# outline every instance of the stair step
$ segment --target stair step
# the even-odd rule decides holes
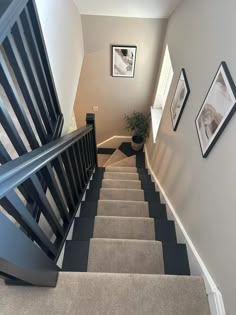
[[[126,189],[108,188],[101,188],[100,191],[100,200],[120,200],[139,201],[144,201],[144,192],[143,190],[135,189]]]
[[[119,188],[136,189],[141,189],[141,181],[135,180],[119,180],[103,179],[102,184],[102,188]]]
[[[164,274],[164,267],[162,246],[161,242],[155,241],[134,240],[96,239],[91,239],[90,242],[88,262],[88,272],[95,272],[118,273],[130,273],[153,274]]]
[[[175,226],[173,221],[160,220],[151,218],[139,217],[110,216],[97,216],[95,217],[82,217],[76,218],[74,225],[73,234],[73,240],[78,241],[88,241],[92,238],[100,238],[123,239],[157,240],[167,243],[176,243],[176,237]]]
[[[128,157],[118,162],[114,163],[109,166],[114,167],[136,167],[136,155],[132,155],[134,156]]]
[[[154,219],[148,218],[143,218],[121,217],[101,216],[97,216],[95,219],[93,237],[96,238],[124,239],[148,240],[155,240],[155,224]]]
[[[117,179],[118,181],[118,179],[123,180],[139,180],[139,174],[137,173],[115,172],[106,172],[105,171],[103,179],[104,178],[105,179],[115,179],[113,180]]]
[[[111,314],[122,315],[126,314],[133,315],[206,315],[210,315],[207,297],[203,279],[199,277],[170,276],[162,275],[120,274],[61,272],[60,271],[56,288],[48,289],[25,287],[21,289],[18,287],[0,286],[0,296],[4,297],[4,303],[1,303],[1,314],[8,314],[76,314],[85,315],[96,314],[100,315]]]
[[[137,217],[149,217],[149,211],[148,204],[147,202],[137,201],[121,201],[103,200],[99,200],[98,202],[97,215],[102,216],[116,216]]]
[[[134,201],[111,201],[101,200],[99,201],[86,201],[81,203],[80,217],[95,217],[96,215],[113,216],[117,216],[140,217],[148,217],[160,219],[167,220],[166,208],[164,204],[156,203],[151,202],[151,203],[139,201],[138,202]]]
[[[108,160],[111,156],[112,155],[106,154],[97,154],[98,164],[99,167],[103,167]]]
[[[104,165],[104,166],[108,166],[109,165],[117,162],[126,158],[128,157],[123,153],[123,152],[118,149],[115,150],[115,151],[107,161]]]
[[[124,173],[137,173],[137,168],[135,167],[114,167],[108,166],[110,167],[106,167],[105,170],[107,172],[111,172],[115,173],[113,172]]]
[[[99,264],[103,264],[103,260],[107,260],[108,267],[107,272],[112,272],[112,266],[109,265],[110,258],[113,265],[113,260],[119,259],[116,261],[122,265],[123,270],[127,270],[123,263],[125,265],[126,257],[129,264],[129,268],[134,270],[136,262],[138,264],[138,268],[140,268],[140,273],[149,273],[144,270],[141,270],[142,266],[142,259],[145,259],[144,267],[150,266],[154,268],[160,267],[160,260],[164,265],[163,269],[165,274],[174,275],[184,275],[189,276],[190,272],[187,253],[187,249],[185,244],[163,243],[157,241],[147,240],[110,239],[100,239],[91,238],[90,241],[80,241],[74,240],[70,241],[66,241],[65,251],[63,263],[63,271],[75,271],[84,272],[89,271],[88,264],[89,255],[91,254],[93,259],[98,263],[101,272],[105,272]],[[93,242],[95,242],[94,246],[90,247]],[[95,251],[90,249],[95,246]],[[115,255],[114,251],[117,251],[116,257]],[[118,266],[117,265],[114,261],[114,266]],[[116,272],[123,272],[121,271],[113,271]],[[91,265],[96,267],[98,265]]]

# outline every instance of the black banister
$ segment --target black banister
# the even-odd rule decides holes
[[[98,166],[97,153],[96,137],[96,133],[95,118],[95,114],[91,113],[87,113],[86,117],[86,121],[87,125],[92,125],[93,127],[92,135],[93,134],[92,139],[93,155],[94,160],[95,158],[95,163],[96,167]]]
[[[9,275],[10,279],[15,278],[28,283],[36,285],[54,286],[56,280],[55,271],[58,271],[56,263],[78,209],[80,203],[91,176],[96,166],[96,161],[94,141],[95,130],[94,129],[95,124],[88,124],[88,125],[60,138],[38,148],[4,164],[0,168],[0,205],[16,223],[15,227],[2,213],[0,217],[0,227],[4,226],[3,230],[5,231],[5,225],[12,225],[12,234],[7,233],[5,240],[10,242],[11,235],[13,238],[20,233],[19,242],[19,248],[24,248],[24,252],[30,255],[35,255],[39,261],[44,262],[42,268],[40,264],[33,265],[35,257],[31,257],[32,263],[33,269],[28,270],[29,263],[28,256],[23,258],[18,249],[15,253],[12,249],[8,249],[8,245],[4,240],[3,236],[0,245],[0,274]],[[53,235],[47,235],[40,224],[31,213],[30,205],[33,203],[39,208],[51,229]],[[46,281],[45,273],[49,273],[49,279]],[[47,265],[48,259],[52,262],[52,265]],[[45,191],[43,183],[46,183],[47,188]],[[44,266],[52,266],[45,270]],[[54,203],[52,203],[50,198],[54,199]],[[46,193],[49,191],[51,197]],[[40,252],[43,256],[40,258]]]
[[[0,31],[1,29],[0,36],[0,44],[1,44],[9,33],[11,29],[11,28],[20,15],[23,10],[27,4],[29,0],[5,0],[0,2]]]
[[[22,155],[61,136],[63,125],[63,116],[60,107],[47,52],[36,7],[35,0],[2,0],[0,3],[0,81],[1,87],[0,94],[0,122],[8,138],[4,138],[2,145],[10,154],[10,159],[15,159],[18,155]],[[4,158],[1,156],[2,152],[0,149],[0,160],[4,162]],[[9,143],[14,147],[15,151],[9,147]],[[10,114],[10,108],[14,109]],[[21,94],[23,98],[19,97]]]
[[[39,286],[49,286],[53,287],[56,286],[59,269],[54,262],[49,259],[31,240],[18,229],[0,212],[0,271],[6,275],[9,275],[29,284]]]
[[[10,190],[17,186],[24,181],[33,174],[38,171],[48,163],[62,153],[72,145],[94,128],[90,126],[88,127],[83,127],[75,131],[49,143],[27,154],[9,162],[5,164],[0,167],[0,199]]]

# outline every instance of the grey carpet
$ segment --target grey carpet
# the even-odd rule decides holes
[[[97,155],[98,161],[98,167],[103,167],[104,165],[110,157],[112,155],[106,154],[99,154]]]
[[[137,173],[130,173],[124,172],[126,173],[118,172],[105,172],[104,175],[104,179],[113,179],[130,180],[139,180],[139,174]]]
[[[104,166],[108,166],[109,165],[117,162],[126,158],[128,157],[123,153],[123,152],[118,149],[116,149],[116,150],[110,157],[106,162],[104,165]]]
[[[108,172],[119,172],[123,173],[121,172],[130,173],[137,173],[137,168],[135,167],[114,167],[108,166],[110,167],[106,167],[105,171]]]
[[[155,240],[154,220],[149,217],[148,203],[144,201],[144,192],[140,188],[136,167],[111,167],[106,169],[103,182],[103,187],[100,191],[100,199],[105,199],[98,201],[97,215],[94,226],[94,237],[90,241],[87,273],[60,273],[57,287],[52,289],[28,287],[10,287],[0,284],[0,314],[7,315],[45,315],[49,314],[56,315],[145,315],[210,315],[206,292],[202,278],[186,276],[164,276],[164,269],[162,243]],[[121,157],[120,152],[116,152],[114,159]]]
[[[120,200],[139,201],[144,201],[144,192],[143,190],[133,189],[126,189],[108,188],[101,188],[100,191],[100,200]]]
[[[141,181],[135,180],[119,180],[103,179],[102,184],[102,188],[119,188],[136,189],[141,189]]]
[[[88,271],[91,272],[128,273],[155,274],[163,274],[164,270],[162,246],[161,242],[155,241],[109,239],[91,239],[90,242],[88,264]]]
[[[112,167],[136,167],[136,155],[134,155],[129,157],[128,157],[122,160],[110,165]]]
[[[16,287],[12,287],[0,286],[1,307],[0,313],[4,315],[82,315],[210,315],[204,284],[202,279],[198,277],[170,276],[162,275],[111,274],[94,273],[61,273],[56,288]]]
[[[106,216],[116,216],[137,217],[149,217],[149,215],[148,202],[140,201],[125,201],[103,200],[99,200],[98,202],[97,215]]]
[[[97,216],[95,219],[93,238],[98,238],[122,239],[126,239],[147,240],[155,240],[155,232],[154,219],[148,218],[123,217],[103,216]]]

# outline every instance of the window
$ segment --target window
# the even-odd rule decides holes
[[[153,141],[156,142],[156,138],[159,127],[160,121],[161,121],[162,113],[164,109],[169,92],[174,73],[171,60],[168,46],[166,46],[165,53],[162,65],[161,72],[158,84],[154,103],[151,109],[152,122],[153,134]]]

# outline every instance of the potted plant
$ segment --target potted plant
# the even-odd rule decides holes
[[[150,117],[150,113],[146,113],[138,112],[134,111],[134,112],[124,117],[126,125],[125,128],[126,130],[134,132],[134,134],[132,138],[131,146],[133,150],[137,151],[141,150],[145,141],[149,134]]]

